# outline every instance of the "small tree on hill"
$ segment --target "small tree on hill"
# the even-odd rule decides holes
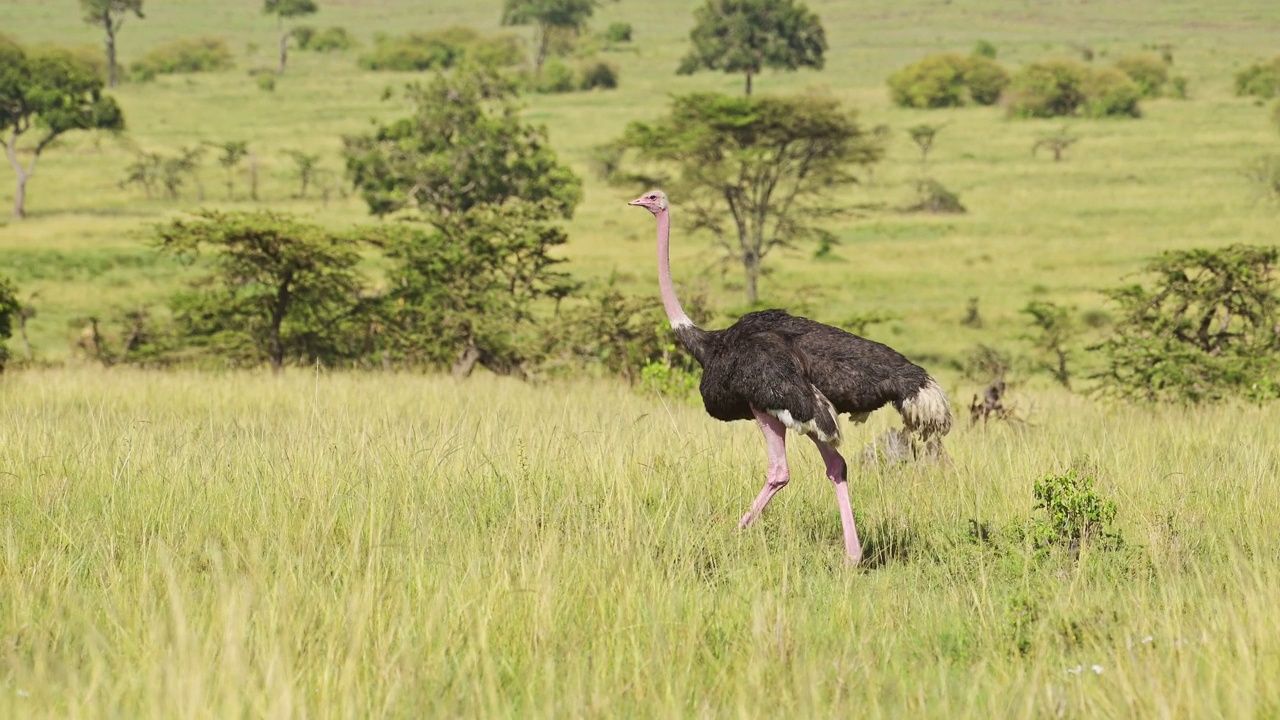
[[[352,341],[343,329],[359,308],[360,277],[354,269],[360,258],[355,241],[271,212],[227,213],[204,211],[193,220],[178,219],[157,229],[160,251],[187,258],[212,250],[211,273],[193,283],[193,291],[176,297],[174,310],[181,333],[190,341],[234,362],[252,365],[267,361],[277,373],[287,360],[331,362],[347,354],[341,349]]]
[[[1280,282],[1275,273],[1280,248],[1235,245],[1217,250],[1167,251],[1145,268],[1157,278],[1151,290],[1137,284],[1108,292],[1123,312],[1113,336],[1098,346],[1107,361],[1107,368],[1099,376],[1103,391],[1124,398],[1148,400],[1210,401],[1238,395],[1259,399],[1280,397]]]
[[[530,303],[541,296],[558,293],[567,280],[554,271],[549,249],[566,241],[562,231],[549,225],[555,218],[569,218],[582,196],[580,179],[559,162],[547,142],[545,128],[522,123],[513,83],[492,67],[463,66],[424,85],[410,86],[406,94],[414,114],[378,128],[371,134],[343,138],[348,173],[375,215],[395,213],[428,226],[388,244],[403,265],[396,271],[395,314],[391,322],[405,361],[452,365],[456,374],[465,376],[478,361],[502,372],[520,366],[514,337],[530,317]]]
[[[827,44],[824,30],[819,17],[804,5],[793,0],[707,0],[706,4],[695,11],[695,26],[690,34],[691,49],[678,68],[678,74],[689,74],[705,69],[745,75],[745,95],[751,95],[753,77],[764,69],[795,70],[801,67],[822,68]]]
[[[535,75],[540,75],[543,66],[550,53],[552,39],[556,33],[565,33],[576,36],[583,30],[598,4],[597,0],[505,0],[502,17],[502,24],[511,26],[522,25],[535,25],[536,31]]]
[[[695,227],[709,229],[718,243],[745,271],[747,302],[756,303],[763,261],[774,248],[824,234],[821,222],[845,209],[837,199],[857,178],[854,171],[878,161],[884,153],[880,141],[859,126],[854,112],[841,108],[835,99],[820,96],[736,98],[708,92],[674,98],[670,114],[654,123],[632,123],[619,143],[662,168],[655,179],[670,185],[681,211],[691,213]]]
[[[14,217],[21,220],[25,215],[26,185],[34,174],[40,155],[58,138],[69,131],[87,129],[121,130],[124,126],[123,114],[114,99],[102,94],[104,84],[96,69],[89,63],[64,50],[48,50],[30,54],[14,43],[0,36],[0,142],[16,175]],[[19,148],[20,139],[30,131],[35,137],[34,144],[27,149]],[[29,152],[30,160],[24,165],[19,156]]]
[[[108,87],[117,87],[117,66],[116,35],[130,12],[139,18],[143,18],[142,8],[143,0],[80,0],[84,22],[102,27],[105,33],[105,47],[108,65]]]
[[[314,0],[264,0],[263,10],[264,14],[277,16],[279,37],[279,55],[278,74],[283,74],[286,68],[288,45],[290,33],[284,29],[283,24],[284,19],[304,16],[316,13],[320,9]]]

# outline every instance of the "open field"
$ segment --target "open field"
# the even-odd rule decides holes
[[[1196,411],[1103,409],[1069,396],[1044,394],[1041,425],[1019,432],[1005,425],[960,430],[949,440],[955,467],[855,472],[851,490],[870,556],[864,570],[845,569],[833,494],[811,447],[793,444],[794,481],[774,502],[760,527],[738,533],[733,523],[757,491],[763,465],[755,432],[706,420],[701,410],[638,398],[615,384],[571,384],[549,390],[483,377],[463,386],[441,379],[382,375],[284,376],[32,371],[0,385],[0,481],[3,485],[0,706],[8,716],[298,717],[833,716],[886,717],[1270,717],[1280,711],[1280,621],[1272,608],[1280,586],[1275,408],[1228,407]],[[1030,480],[1072,464],[1092,466],[1104,491],[1117,500],[1125,549],[1039,559],[1002,535],[1031,514]],[[970,519],[990,525],[993,540],[983,544],[970,536]],[[880,415],[871,429],[851,431],[854,443],[884,426]]]
[[[793,480],[753,530],[734,529],[763,480],[764,453],[755,428],[717,423],[689,404],[638,395],[618,382],[580,380],[531,385],[485,375],[463,383],[406,374],[149,372],[92,366],[72,348],[85,319],[164,301],[188,272],[149,247],[148,226],[197,207],[290,210],[338,228],[371,221],[358,196],[298,197],[287,150],[317,151],[336,184],[342,136],[405,113],[381,95],[416,76],[358,71],[355,55],[295,52],[274,93],[261,92],[247,71],[274,64],[275,24],[254,0],[170,0],[127,22],[119,38],[124,63],[174,38],[208,33],[230,39],[237,69],[120,86],[128,136],[71,135],[45,155],[29,188],[29,220],[8,221],[13,175],[0,182],[0,271],[35,296],[31,336],[39,367],[0,378],[0,717],[757,717],[1272,717],[1280,715],[1280,556],[1279,407],[1144,408],[1105,404],[1020,376],[1014,400],[1031,425],[959,426],[948,439],[951,467],[855,468],[849,486],[868,557],[861,569],[845,569],[834,496],[809,442],[792,441]],[[1275,243],[1277,208],[1257,201],[1240,168],[1280,142],[1263,106],[1231,95],[1232,73],[1276,52],[1280,15],[1266,0],[1076,0],[864,3],[813,0],[831,42],[826,71],[760,76],[756,93],[822,89],[859,108],[866,125],[892,128],[888,157],[848,200],[881,206],[837,225],[835,258],[815,260],[810,247],[782,252],[760,285],[764,299],[829,322],[872,311],[894,316],[869,330],[938,374],[961,413],[974,389],[957,365],[975,343],[1025,349],[1023,306],[1034,298],[1106,310],[1102,296],[1162,249]],[[656,298],[652,217],[622,204],[638,189],[609,187],[590,174],[590,149],[619,135],[629,121],[662,115],[669,94],[711,89],[739,93],[739,76],[674,76],[692,20],[686,2],[603,4],[593,25],[624,19],[636,27],[634,49],[607,54],[622,70],[618,91],[527,97],[527,117],[547,125],[552,145],[586,180],[586,199],[568,226],[567,270],[591,282],[614,276],[625,290]],[[933,51],[967,52],[979,38],[994,42],[1006,67],[1091,46],[1099,63],[1168,42],[1191,97],[1144,101],[1142,120],[1071,120],[1079,141],[1061,164],[1029,150],[1062,121],[1009,121],[997,107],[919,112],[890,107],[884,80],[896,68]],[[1032,517],[1032,481],[1074,467],[1088,471],[1117,506],[1122,548],[1037,554],[1015,537]],[[245,176],[228,199],[221,167],[207,157],[202,177],[207,199],[151,200],[118,185],[135,148],[172,153],[184,145],[246,139],[262,173],[261,202],[249,201]],[[374,35],[465,24],[498,32],[499,0],[325,0],[308,25],[345,25],[368,47]],[[721,273],[708,238],[684,232],[675,197],[675,279],[705,289],[726,324],[743,306],[738,272]],[[0,30],[27,42],[100,43],[70,3],[0,0]],[[929,172],[959,194],[969,213],[941,218],[901,214],[920,166],[906,127],[943,122]],[[850,453],[899,420],[888,410],[846,431]],[[979,298],[984,328],[960,325],[968,299]]]

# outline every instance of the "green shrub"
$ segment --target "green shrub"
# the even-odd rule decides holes
[[[480,37],[474,29],[461,26],[456,26],[425,34],[415,33],[395,37],[381,36],[375,38],[374,49],[359,58],[359,65],[364,69],[378,71],[421,71],[436,68],[442,69],[452,67],[464,57],[467,47]]]
[[[44,43],[30,47],[27,51],[30,56],[35,57],[51,54],[58,56],[68,56],[74,59],[77,64],[93,68],[95,75],[106,81],[108,75],[107,61],[101,49],[92,45],[65,46],[48,43]]]
[[[1152,54],[1139,54],[1122,57],[1115,62],[1115,68],[1129,77],[1137,86],[1142,97],[1158,97],[1169,80],[1168,65],[1159,56]]]
[[[259,89],[268,92],[273,92],[276,88],[276,77],[273,73],[267,72],[254,74],[256,83]]]
[[[996,103],[1010,82],[1009,74],[1002,66],[985,56],[975,56],[968,59],[968,63],[963,75],[963,82],[968,88],[971,99],[979,105],[992,105]]]
[[[1046,518],[1033,518],[1030,524],[1030,534],[1037,549],[1059,547],[1066,549],[1078,548],[1079,544],[1093,540],[1107,540],[1114,544],[1120,542],[1120,537],[1108,530],[1118,511],[1115,502],[1100,495],[1094,487],[1092,478],[1072,469],[1063,474],[1049,475],[1035,481],[1033,486],[1034,508],[1045,512]]]
[[[344,28],[340,26],[332,26],[315,34],[310,39],[305,45],[299,42],[299,48],[315,52],[342,52],[354,48],[357,44],[355,38]]]
[[[971,56],[977,58],[985,58],[993,60],[997,58],[998,51],[995,45],[988,41],[979,39],[975,44],[971,52]]]
[[[609,43],[618,43],[631,42],[633,30],[630,23],[622,22],[614,22],[609,25],[603,33],[604,40]]]
[[[289,35],[294,41],[297,47],[304,50],[308,48],[311,41],[317,32],[314,26],[302,24],[294,27],[290,30]]]
[[[1280,95],[1280,55],[1268,61],[1256,63],[1238,73],[1235,77],[1235,91],[1238,96],[1252,96],[1267,99]]]
[[[1085,101],[1081,108],[1082,114],[1088,117],[1098,118],[1109,117],[1141,117],[1141,112],[1138,104],[1142,94],[1139,86],[1124,73],[1114,68],[1092,69],[1087,75],[1084,87]]]
[[[948,53],[928,56],[899,70],[888,78],[891,99],[895,104],[903,107],[926,108],[955,107],[964,104],[966,96],[965,73],[969,66],[969,60],[959,54]]]
[[[917,203],[906,208],[905,212],[919,212],[935,214],[961,214],[966,212],[966,208],[962,204],[957,195],[935,180],[927,178],[917,182],[917,188],[918,199]]]
[[[1182,76],[1173,76],[1169,84],[1170,88],[1169,92],[1170,96],[1179,99],[1188,99],[1188,81],[1186,77]]]
[[[22,310],[22,305],[18,299],[18,293],[16,288],[9,279],[0,275],[0,371],[2,373],[9,356],[5,343],[11,337],[13,328],[13,321]]]
[[[188,73],[217,71],[230,68],[233,64],[231,52],[226,41],[220,38],[206,37],[180,39],[153,49],[130,66],[134,78],[143,81],[150,80],[161,74]]]
[[[1019,117],[1056,117],[1073,115],[1086,100],[1084,88],[1090,70],[1076,61],[1058,59],[1030,63],[1013,77],[1010,86],[1009,113]]]
[[[585,91],[597,88],[610,89],[616,88],[618,84],[618,70],[613,64],[598,60],[586,64],[581,69],[580,73],[579,88]]]
[[[501,34],[476,39],[465,50],[467,57],[482,63],[502,67],[511,67],[520,65],[525,62],[525,55],[521,41],[518,37],[507,34]]]
[[[534,91],[541,93],[560,93],[571,92],[576,89],[577,85],[573,70],[568,65],[558,58],[552,58],[543,65],[541,76],[534,81]]]

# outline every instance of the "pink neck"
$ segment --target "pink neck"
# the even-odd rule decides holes
[[[670,241],[670,225],[669,210],[663,209],[656,213],[658,232],[657,244],[659,280],[660,292],[666,314],[672,328],[688,327],[694,325],[683,310],[676,296],[670,269],[669,247]]]

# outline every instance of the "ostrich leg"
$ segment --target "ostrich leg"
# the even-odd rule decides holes
[[[768,457],[768,468],[765,485],[748,511],[741,519],[739,527],[746,528],[755,522],[774,495],[789,482],[789,471],[786,459],[785,436],[786,428],[780,420],[770,415],[761,412],[753,407],[752,409],[765,440]]]
[[[828,444],[811,436],[818,448],[826,466],[827,477],[833,482],[839,507],[847,556],[851,565],[856,565],[861,561],[862,551],[855,524],[847,487],[847,463],[835,448]]]

